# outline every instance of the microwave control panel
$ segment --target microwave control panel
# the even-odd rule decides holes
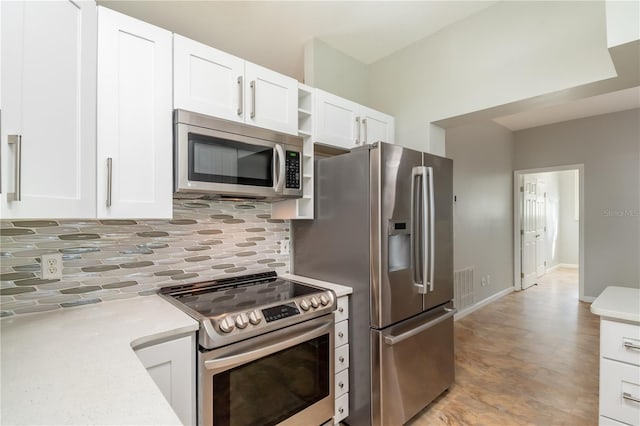
[[[285,175],[286,173],[285,187],[291,189],[300,189],[300,175],[301,165],[300,152],[294,151],[286,151],[285,160]]]

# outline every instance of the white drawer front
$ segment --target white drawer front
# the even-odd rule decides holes
[[[599,420],[599,426],[628,426],[625,424],[608,418],[600,415]]]
[[[601,356],[607,358],[621,361],[637,365],[640,365],[640,326],[624,323],[606,320],[601,320]]]
[[[348,309],[348,296],[344,296],[339,298],[338,297],[336,310],[334,311],[335,317],[335,323],[348,319],[349,312]]]
[[[335,347],[337,347],[348,343],[348,321],[342,321],[335,324]]]
[[[335,408],[334,423],[336,424],[341,421],[345,419],[349,414],[349,394],[347,393],[336,399],[335,404]]]
[[[337,373],[349,367],[349,345],[347,344],[336,348],[335,353],[335,372]]]
[[[636,402],[630,399],[633,398],[640,400],[640,367],[601,358],[600,373],[600,415],[631,425],[640,426],[640,402]]]
[[[348,392],[349,388],[349,370],[347,369],[335,375],[335,397],[337,398]]]

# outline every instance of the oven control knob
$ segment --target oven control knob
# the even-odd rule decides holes
[[[222,332],[227,333],[231,332],[234,328],[234,323],[230,318],[226,317],[219,323],[219,327]]]
[[[249,322],[249,320],[246,314],[242,313],[236,317],[235,324],[238,329],[243,329],[248,326]]]
[[[324,306],[328,305],[330,301],[329,300],[325,295],[321,295],[320,298],[320,303]]]
[[[257,311],[253,311],[249,313],[248,318],[250,322],[252,325],[256,325],[260,323],[261,321],[261,319]]]
[[[300,302],[300,306],[304,311],[308,311],[310,307],[309,302],[305,299],[304,299]]]
[[[312,306],[314,309],[318,307],[319,306],[319,302],[317,298],[315,296],[311,298],[310,302]]]

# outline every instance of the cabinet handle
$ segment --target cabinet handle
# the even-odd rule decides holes
[[[362,122],[364,130],[364,137],[362,141],[362,143],[363,145],[369,143],[367,142],[368,138],[367,119],[363,117]]]
[[[640,403],[640,398],[638,398],[634,396],[627,392],[623,392],[622,395],[623,398],[629,400],[633,402]]]
[[[112,164],[112,157],[108,157],[107,160],[107,194],[106,205],[107,207],[111,207],[112,203],[112,170],[113,169]]]
[[[256,93],[255,80],[254,80],[250,82],[251,94],[252,103],[252,107],[250,116],[252,119],[255,118],[256,112]]]
[[[340,389],[344,388],[344,383],[340,382],[338,384],[339,388],[342,388]]]
[[[356,123],[357,136],[355,140],[355,144],[358,145],[360,144],[360,117],[356,117],[355,119]]]
[[[344,410],[341,406],[338,410],[338,411],[340,414],[344,413]]]
[[[343,307],[339,307],[338,310],[341,314],[342,313],[344,312],[344,308]]]
[[[343,332],[339,332],[338,334],[339,338],[343,338],[344,336]]]
[[[8,135],[8,145],[15,145],[16,152],[15,157],[14,180],[15,192],[7,193],[7,201],[21,201],[21,155],[22,135]]]
[[[623,340],[623,345],[626,349],[639,350],[640,350],[640,346],[629,341]]]
[[[344,363],[345,359],[343,356],[340,356],[339,358],[339,362],[342,363]]]
[[[240,116],[243,114],[243,78],[242,76],[238,76],[237,80],[238,88],[238,102],[237,115]]]

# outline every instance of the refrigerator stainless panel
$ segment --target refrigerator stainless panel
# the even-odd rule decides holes
[[[454,375],[453,310],[442,307],[427,312],[381,331],[371,329],[372,375],[372,414],[371,425],[400,425],[407,422],[453,383]]]
[[[453,166],[453,160],[424,153],[423,158],[423,164],[433,169],[434,209],[434,229],[435,233],[434,238],[435,249],[433,253],[434,257],[434,280],[432,289],[423,296],[424,310],[430,309],[453,299]]]
[[[371,327],[382,328],[418,314],[423,310],[422,296],[413,282],[413,268],[416,262],[411,260],[412,200],[412,170],[422,165],[422,153],[395,145],[378,142],[377,149],[372,149],[370,157],[371,219],[371,266],[372,270],[371,289],[372,293],[371,304]],[[409,253],[409,262],[403,262],[404,256]]]

